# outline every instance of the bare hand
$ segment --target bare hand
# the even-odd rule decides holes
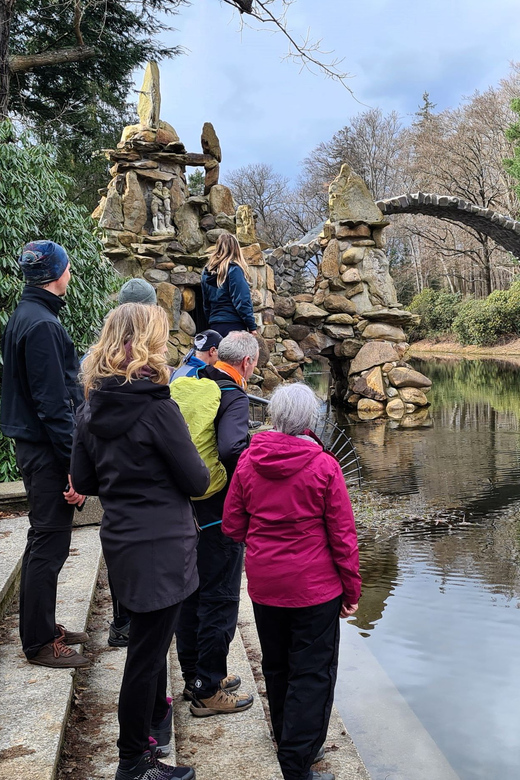
[[[75,491],[73,487],[70,475],[68,475],[69,481],[68,489],[63,492],[64,497],[67,503],[71,505],[82,505],[86,499],[86,496],[80,494]]]
[[[340,618],[346,618],[352,615],[357,611],[358,607],[358,603],[352,605],[345,601],[344,600],[340,613]]]
[[[252,334],[250,335],[257,336],[257,330],[254,330],[249,332]]]

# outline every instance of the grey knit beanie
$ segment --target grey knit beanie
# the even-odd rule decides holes
[[[154,305],[157,303],[157,299],[155,290],[151,284],[142,278],[133,278],[124,284],[119,292],[118,301],[119,304],[130,303],[140,303]]]

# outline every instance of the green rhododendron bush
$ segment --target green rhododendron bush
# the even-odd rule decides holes
[[[35,144],[28,134],[18,134],[11,121],[0,122],[0,331],[2,332],[22,292],[24,282],[16,260],[23,246],[31,240],[50,239],[64,246],[70,256],[72,276],[66,298],[68,304],[61,318],[80,355],[86,351],[93,341],[107,312],[111,306],[109,296],[119,285],[118,278],[111,266],[101,255],[102,243],[93,233],[94,224],[85,208],[70,201],[66,195],[71,181],[57,167],[55,149],[49,144]],[[0,482],[19,478],[15,463],[13,442],[0,435]]]

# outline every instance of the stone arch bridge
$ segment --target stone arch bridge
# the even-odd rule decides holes
[[[453,196],[418,192],[413,194],[406,194],[382,200],[376,202],[377,206],[384,215],[399,214],[420,214],[433,216],[443,220],[462,223],[480,233],[488,236],[514,256],[520,259],[520,222],[487,208],[480,207],[463,199]]]

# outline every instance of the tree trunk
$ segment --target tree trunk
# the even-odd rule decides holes
[[[10,71],[8,58],[10,31],[11,22],[15,0],[0,0],[0,121],[8,117],[9,92],[10,80]]]

